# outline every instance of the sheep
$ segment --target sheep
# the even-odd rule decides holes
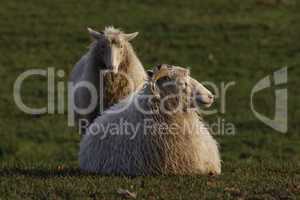
[[[197,108],[200,104],[209,107],[213,102],[213,95],[202,85],[194,79],[189,76],[189,70],[179,67],[164,64],[154,68],[153,72],[149,72],[149,80],[145,83],[143,88],[133,93],[128,97],[107,110],[90,125],[80,144],[79,159],[81,169],[85,171],[99,173],[109,175],[125,175],[130,176],[147,175],[170,174],[211,174],[216,175],[221,173],[221,162],[217,143],[210,134],[202,119],[199,117]]]
[[[77,124],[86,119],[88,124],[102,111],[108,108],[127,96],[132,92],[138,89],[141,84],[142,86],[146,79],[147,75],[141,63],[129,42],[137,36],[138,32],[127,34],[111,26],[112,27],[106,27],[103,32],[98,32],[88,27],[88,31],[93,40],[88,52],[78,61],[72,71],[69,79],[76,89],[72,94],[72,107],[75,117],[75,121]],[[94,94],[85,87],[77,87],[75,86],[80,83],[89,83],[94,87],[96,92]],[[96,102],[94,106],[90,105],[92,101]],[[83,112],[78,110],[87,109]]]

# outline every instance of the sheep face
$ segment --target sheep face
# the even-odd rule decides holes
[[[155,68],[152,73],[149,72],[151,81],[153,86],[153,91],[160,100],[160,109],[169,112],[186,112],[191,109],[193,110],[201,105],[208,107],[213,103],[213,96],[209,90],[204,87],[201,83],[194,79],[189,76],[190,74],[189,70],[185,69],[181,67],[163,64]]]
[[[89,28],[88,29],[89,32],[92,38],[96,41],[97,51],[97,52],[102,59],[103,62],[106,68],[106,69],[111,70],[115,73],[117,73],[119,69],[120,64],[124,61],[126,50],[127,43],[138,35],[138,33],[125,34],[117,29],[114,29],[113,27],[109,27],[104,30],[104,32],[98,32]]]

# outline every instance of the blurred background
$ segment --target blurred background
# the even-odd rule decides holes
[[[263,182],[257,177],[254,182],[248,181],[253,177],[258,176],[259,171],[276,169],[287,174],[268,174],[272,177],[288,176],[282,179],[271,178],[264,184],[284,189],[292,181],[288,178],[297,176],[299,182],[300,150],[299,120],[300,116],[299,102],[300,50],[300,9],[299,2],[295,0],[247,0],[179,1],[165,0],[161,1],[147,0],[141,2],[136,0],[118,1],[89,1],[61,0],[44,1],[32,0],[22,1],[12,0],[8,1],[2,0],[0,10],[0,86],[0,162],[2,170],[30,168],[51,169],[61,166],[67,169],[72,168],[76,169],[78,165],[77,155],[80,138],[75,129],[67,126],[67,114],[29,115],[19,110],[13,100],[13,84],[17,77],[23,72],[29,69],[54,67],[66,71],[66,77],[56,79],[67,83],[68,76],[74,65],[86,51],[91,41],[86,29],[89,25],[99,31],[112,24],[128,33],[138,31],[139,35],[131,44],[147,70],[160,62],[189,67],[196,80],[213,82],[220,87],[221,83],[235,82],[235,85],[229,88],[226,94],[226,113],[220,112],[220,103],[218,99],[214,106],[219,112],[205,117],[210,124],[221,120],[235,125],[235,135],[217,135],[216,138],[220,144],[225,178],[229,183],[233,173],[236,183],[253,183],[250,187],[255,188],[256,183]],[[280,87],[288,89],[288,132],[284,134],[277,132],[260,121],[254,116],[250,108],[250,96],[252,88],[262,78],[286,66],[288,67],[288,83]],[[47,83],[44,77],[33,77],[26,80],[22,88],[22,96],[26,104],[37,107],[47,105]],[[275,86],[257,93],[254,99],[256,110],[272,119],[275,103],[274,92]],[[248,179],[239,180],[239,176],[244,173],[249,170]]]

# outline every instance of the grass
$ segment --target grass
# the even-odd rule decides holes
[[[2,83],[0,87],[0,199],[118,199],[117,188],[123,188],[137,192],[138,199],[293,199],[300,197],[300,168],[299,101],[300,51],[299,35],[300,31],[300,22],[299,3],[292,0],[283,3],[263,5],[253,1],[224,0],[202,1],[192,0],[187,2],[166,0],[157,3],[151,0],[140,2],[135,0],[121,1],[85,1],[65,0],[39,1],[35,0],[21,1],[1,1],[0,14],[0,76]],[[211,124],[223,118],[228,123],[234,123],[236,130],[235,135],[219,135],[215,137],[220,143],[223,162],[223,174],[218,177],[192,176],[166,176],[129,178],[125,177],[112,177],[81,173],[78,169],[77,153],[80,138],[74,129],[67,126],[67,116],[58,114],[37,116],[27,115],[19,110],[13,101],[13,85],[18,75],[28,69],[53,67],[64,70],[68,75],[74,64],[86,50],[90,41],[86,29],[87,25],[100,29],[111,24],[122,28],[128,32],[140,31],[140,35],[132,43],[147,69],[158,63],[168,63],[190,67],[194,77],[201,81],[212,81],[218,85],[232,81],[236,84],[229,88],[226,97],[226,113],[220,113],[220,100],[214,106],[219,113],[205,117]],[[285,135],[275,131],[258,120],[251,111],[249,103],[251,90],[259,80],[284,66],[288,66],[288,83],[284,87],[288,88],[288,131]],[[22,93],[26,104],[38,106],[44,106],[47,99],[46,84],[44,78],[32,78],[23,86]],[[255,98],[256,109],[268,116],[273,116],[274,97],[272,88],[259,92]],[[67,77],[56,80],[66,82]]]

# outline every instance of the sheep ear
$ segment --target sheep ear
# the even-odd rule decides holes
[[[89,33],[92,38],[98,40],[96,39],[100,39],[103,35],[103,33],[102,32],[98,32],[88,27],[87,29]]]
[[[135,33],[125,34],[124,35],[125,39],[128,41],[130,41],[136,37],[139,33],[137,32],[133,32]]]
[[[152,78],[154,73],[153,70],[147,70],[147,74],[149,78]]]
[[[165,76],[170,77],[171,75],[171,73],[169,69],[168,68],[169,65],[165,64],[161,64],[157,66],[154,71],[154,75],[153,75],[152,79],[156,81],[163,77],[167,77]]]

